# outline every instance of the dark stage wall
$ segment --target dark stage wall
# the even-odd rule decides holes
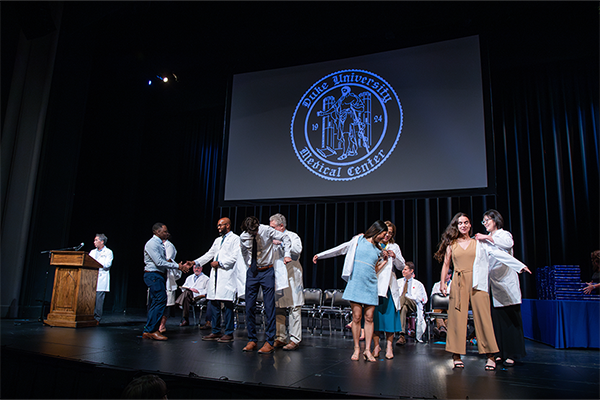
[[[181,2],[164,9],[164,3],[67,2],[63,6],[39,162],[28,230],[20,240],[26,248],[23,259],[5,257],[4,240],[2,271],[15,270],[9,280],[2,279],[2,315],[38,316],[41,298],[50,299],[53,273],[42,250],[74,246],[83,241],[90,251],[95,233],[104,232],[115,257],[111,275],[111,292],[104,307],[117,311],[145,306],[146,288],[142,281],[144,244],[151,236],[151,225],[158,220],[168,225],[180,260],[193,259],[207,251],[217,233],[216,220],[229,215],[237,232],[244,217],[256,214],[264,224],[277,211],[288,217],[288,227],[303,238],[304,287],[344,288],[341,278],[342,258],[311,265],[312,255],[349,239],[378,219],[391,219],[398,227],[397,239],[406,259],[415,261],[418,279],[429,289],[438,280],[441,266],[432,258],[441,234],[456,211],[471,214],[475,231],[484,231],[478,222],[489,207],[499,209],[515,239],[515,255],[532,269],[557,264],[579,264],[583,280],[591,277],[590,252],[599,248],[598,67],[598,8],[595,2],[473,2],[229,3]],[[234,73],[288,66],[395,49],[475,34],[480,35],[484,59],[488,126],[494,158],[496,187],[491,194],[469,193],[346,201],[248,205],[220,207],[218,199],[223,149],[223,132],[228,79]],[[20,45],[37,41],[17,35],[22,25],[4,22],[21,9],[2,5],[3,90],[10,85],[12,75],[5,77],[6,55],[16,58]],[[169,85],[148,87],[147,80],[164,70],[177,73],[180,81]],[[521,282],[525,298],[536,298],[535,276],[524,276]],[[13,110],[2,104],[3,120]],[[269,160],[255,160],[249,155],[248,164]],[[11,228],[3,226],[4,238]],[[3,206],[3,220],[9,210]]]

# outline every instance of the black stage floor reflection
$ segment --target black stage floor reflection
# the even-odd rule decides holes
[[[464,370],[453,370],[451,360],[442,343],[418,343],[411,339],[405,346],[395,346],[395,359],[386,360],[382,351],[377,362],[351,361],[352,340],[348,331],[345,338],[339,330],[330,334],[326,328],[321,336],[318,329],[314,335],[304,329],[300,350],[289,352],[278,350],[270,355],[241,352],[247,341],[243,326],[236,330],[234,343],[203,342],[200,337],[208,331],[199,331],[198,326],[179,327],[177,318],[170,318],[167,327],[168,342],[158,342],[141,338],[145,317],[141,312],[136,315],[108,314],[99,327],[75,329],[45,326],[36,320],[1,320],[2,358],[2,397],[35,398],[57,398],[59,393],[64,397],[76,396],[69,393],[88,398],[117,397],[134,372],[168,374],[169,398],[203,397],[208,398],[257,398],[262,395],[255,389],[261,385],[274,388],[318,391],[284,395],[291,398],[314,397],[328,398],[336,393],[346,397],[354,396],[400,398],[538,399],[543,398],[600,398],[600,352],[596,349],[576,349],[558,350],[540,343],[526,341],[528,356],[514,367],[506,368],[499,366],[495,372],[484,371],[484,357],[477,354],[476,346],[467,346]],[[56,360],[78,362],[83,368],[102,367],[102,371],[114,369],[126,372],[127,382],[112,380],[112,391],[100,390],[98,395],[85,395],[85,388],[69,391],[49,388],[41,370],[21,378],[26,359],[38,364],[42,355]],[[238,387],[248,387],[247,391],[231,391],[229,395],[214,391],[198,397],[203,390],[179,389],[175,378],[180,376],[237,383]],[[11,364],[8,354],[19,360],[17,366]],[[15,389],[23,382],[29,382],[30,387]],[[67,377],[54,377],[67,383]],[[95,383],[93,376],[85,379]]]

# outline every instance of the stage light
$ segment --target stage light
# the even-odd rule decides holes
[[[164,77],[162,80],[164,81],[162,82],[166,82],[164,83],[168,82],[168,77]]]
[[[150,79],[148,82],[148,85],[151,85],[152,83],[152,82]]]

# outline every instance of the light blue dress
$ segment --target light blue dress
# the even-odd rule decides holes
[[[368,305],[378,305],[378,296],[377,279],[375,267],[381,251],[363,237],[360,237],[356,248],[353,269],[347,285],[344,291],[343,299],[353,302]]]

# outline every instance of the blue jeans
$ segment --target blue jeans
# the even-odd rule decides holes
[[[250,267],[247,271],[245,300],[246,304],[246,316],[248,337],[250,341],[257,341],[255,317],[256,300],[260,286],[262,287],[265,312],[267,318],[266,329],[266,341],[273,346],[276,330],[276,324],[274,287],[275,285],[274,268],[270,268],[266,270],[253,273]]]
[[[164,274],[157,272],[144,272],[144,281],[149,289],[149,299],[147,321],[143,331],[149,333],[157,331],[159,327],[161,319],[164,313],[167,302],[166,289],[166,280]]]
[[[222,316],[225,323],[225,335],[233,335],[234,329],[234,316],[233,312],[234,308],[234,304],[233,301],[229,301],[211,300],[207,309],[211,311],[212,316],[211,320],[212,328],[212,333],[217,334],[221,332],[221,302],[224,306],[222,312]],[[207,319],[208,321],[208,314]]]

